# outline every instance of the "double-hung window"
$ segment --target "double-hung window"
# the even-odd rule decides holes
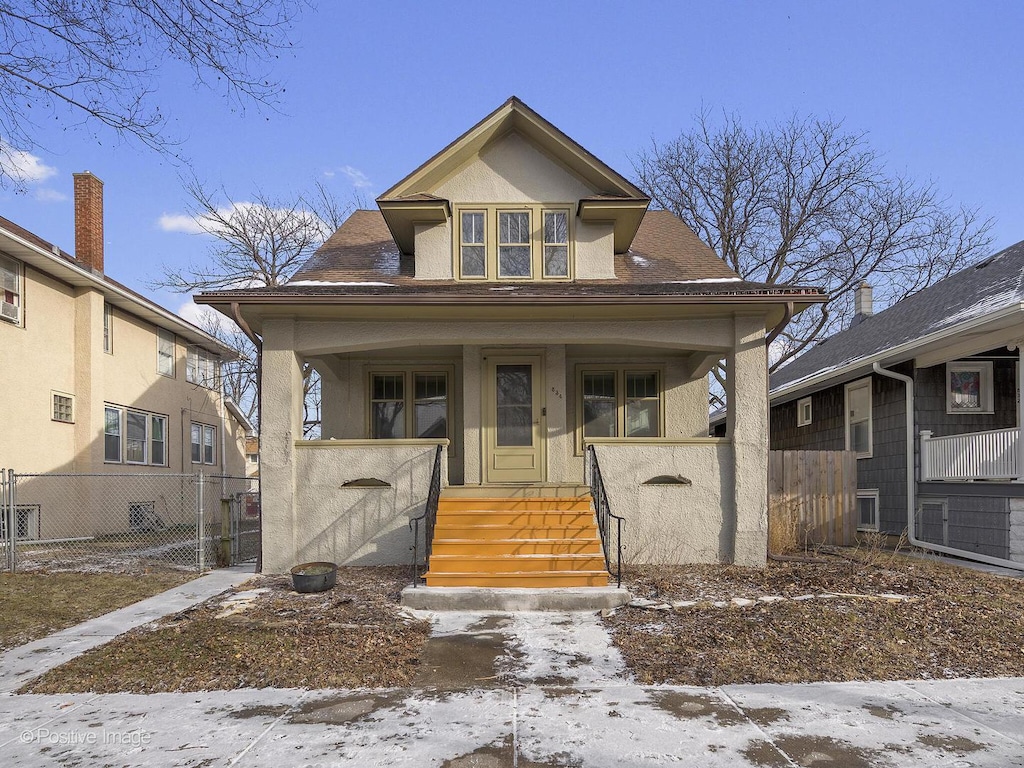
[[[219,360],[215,355],[202,348],[192,346],[188,348],[187,361],[186,380],[190,383],[209,388],[216,388],[219,370]]]
[[[660,437],[662,433],[663,396],[661,384],[662,372],[658,370],[635,368],[608,367],[603,369],[585,369],[580,372],[581,430],[583,438],[629,438]]]
[[[212,465],[216,464],[216,427],[198,423],[192,423],[190,431],[191,451],[191,463]]]
[[[18,262],[0,253],[0,320],[18,324],[21,320],[21,268]]]
[[[568,278],[568,211],[543,211],[543,272],[545,278]]]
[[[104,302],[103,309],[103,346],[104,352],[113,354],[113,306],[107,302]]]
[[[498,211],[498,278],[528,278],[532,276],[531,230],[530,211]]]
[[[167,466],[166,444],[167,438],[167,416],[114,405],[104,405],[104,462],[111,463],[141,464],[155,466]]]
[[[370,372],[370,438],[375,439],[400,439],[408,437],[427,439],[447,438],[448,434],[449,410],[448,373],[444,371],[418,370]]]
[[[485,231],[485,223],[486,211],[463,211],[461,215],[461,238],[460,251],[461,275],[465,278],[486,278],[487,270]]]
[[[845,392],[846,418],[846,448],[856,453],[858,458],[870,458],[872,454],[872,405],[871,378],[866,378],[846,385]]]
[[[173,378],[175,375],[175,333],[159,327],[157,330],[157,371],[159,374]]]

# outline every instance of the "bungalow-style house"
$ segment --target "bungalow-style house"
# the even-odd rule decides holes
[[[856,315],[850,328],[824,340],[771,376],[771,449],[853,450],[858,454],[858,512],[860,529],[897,536],[906,529],[914,545],[1001,565],[1024,564],[1024,448],[1020,388],[1024,373],[1020,346],[1024,340],[1024,241],[964,269],[881,312],[873,313],[870,287],[863,285],[856,294]]]
[[[260,467],[263,490],[263,568],[276,572],[310,559],[355,564],[408,563],[412,541],[408,522],[427,506],[436,455],[441,494],[426,583],[437,585],[580,585],[608,583],[585,476],[585,451],[593,448],[612,513],[624,518],[625,557],[640,562],[766,562],[767,418],[765,337],[806,306],[825,299],[818,291],[743,282],[672,213],[648,210],[649,197],[514,96],[378,198],[376,210],[356,210],[284,287],[203,293],[196,298],[234,319],[262,342],[262,417]],[[707,437],[708,370],[723,357],[729,370],[730,428],[724,439]],[[302,367],[307,360],[322,374],[322,439],[302,441]]]
[[[251,426],[238,408],[220,394],[219,361],[234,352],[205,332],[111,278],[104,270],[103,184],[89,172],[74,175],[75,251],[74,256],[10,221],[0,217],[0,367],[5,395],[0,398],[0,466],[24,474],[54,473],[146,475],[150,477],[203,471],[209,474],[240,475],[244,472],[244,437]],[[12,524],[19,539],[49,539],[79,536],[89,521],[88,504],[72,493],[46,495],[38,486],[31,491],[25,480]],[[110,525],[121,513],[126,528],[142,519],[144,506],[155,504],[151,497],[136,499],[125,492],[124,498],[96,500],[105,507],[101,517]]]

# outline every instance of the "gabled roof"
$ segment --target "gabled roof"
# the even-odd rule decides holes
[[[564,164],[567,168],[585,181],[600,194],[614,197],[650,200],[645,193],[537,113],[513,95],[503,104],[380,196],[377,202],[407,198],[427,193],[461,166],[469,156],[476,154],[491,141],[513,131],[521,134]]]
[[[174,332],[189,342],[215,352],[228,359],[232,359],[237,355],[234,351],[201,329],[110,277],[96,272],[66,252],[26,229],[0,216],[0,250],[40,271],[53,276],[68,284],[78,287],[91,287],[101,292],[109,303],[154,325]]]
[[[401,254],[380,212],[371,210],[356,210],[341,226],[291,278],[292,285],[315,281],[339,283],[382,282],[425,286],[425,281],[414,279],[413,259]],[[681,281],[720,280],[740,283],[739,277],[677,217],[667,210],[646,211],[629,252],[616,256],[615,268],[618,282],[641,284]],[[472,283],[461,283],[462,288],[472,288]]]
[[[862,374],[874,362],[889,365],[919,357],[924,353],[959,342],[956,352],[961,355],[972,354],[999,346],[1005,336],[1024,333],[1024,246],[1022,241],[977,264],[965,268],[954,274],[878,313],[864,318],[857,324],[828,338],[774,373],[770,385],[773,399],[785,399]],[[938,362],[938,353],[930,355]]]

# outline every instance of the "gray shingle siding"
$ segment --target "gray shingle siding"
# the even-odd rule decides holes
[[[926,508],[920,518],[918,538],[928,542],[1005,559],[1009,557],[1009,507],[1007,498],[968,496],[947,496],[929,495],[919,497],[919,504],[945,501],[947,506],[947,520],[944,526],[937,509]]]
[[[1016,427],[1016,359],[994,359],[993,364],[993,390],[994,414],[947,414],[946,409],[946,365],[941,365],[917,369],[915,376],[915,407],[917,414],[918,430],[928,430],[938,436]],[[1007,351],[1003,350],[1000,354],[1005,358]],[[984,355],[971,359],[985,359]]]

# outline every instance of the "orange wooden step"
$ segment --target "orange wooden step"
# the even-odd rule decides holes
[[[436,554],[432,553],[430,559],[430,570],[440,573],[449,572],[498,573],[512,572],[597,570],[604,567],[603,554],[577,554],[500,555]]]
[[[497,525],[544,526],[582,526],[593,522],[592,512],[570,511],[496,511],[476,510],[438,511],[437,524],[454,525]]]
[[[474,573],[434,573],[432,569],[425,577],[427,586],[478,587],[505,588],[519,587],[528,588],[593,587],[609,586],[609,573],[604,570],[564,572],[515,572],[488,574]]]
[[[537,555],[583,554],[602,555],[600,540],[596,538],[558,539],[541,538],[497,539],[443,539],[435,538],[432,547],[432,556],[445,555]]]
[[[591,498],[587,497],[552,498],[543,497],[531,498],[493,498],[441,497],[438,507],[439,512],[451,510],[481,510],[524,511],[556,510],[575,511],[591,511]]]
[[[464,539],[479,540],[502,539],[588,539],[597,538],[597,527],[591,519],[587,524],[575,525],[557,525],[485,524],[458,524],[439,520],[434,531],[435,542],[440,539]]]

